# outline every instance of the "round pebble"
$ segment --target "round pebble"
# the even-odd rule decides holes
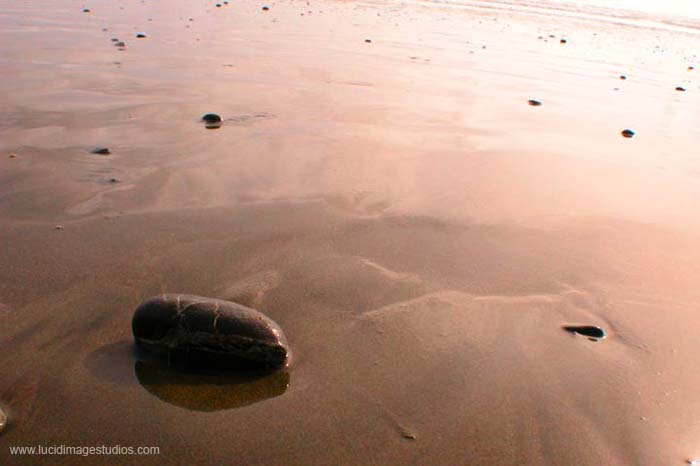
[[[269,7],[267,6],[263,6],[262,9],[262,11],[269,11]]]
[[[626,129],[621,132],[621,133],[623,137],[627,138],[631,138],[635,136],[635,132],[634,131],[629,129]]]
[[[90,13],[91,11],[90,9],[86,8],[85,7],[82,11],[85,13]]]
[[[201,119],[203,121],[206,123],[218,123],[222,122],[222,118],[217,114],[211,113],[206,113],[208,114],[203,115]]]
[[[365,39],[364,42],[366,43],[370,43],[373,41],[370,39]]]
[[[537,100],[531,99],[532,100],[528,100],[528,104],[532,106],[541,106],[542,104],[541,102]]]
[[[619,79],[620,78],[622,80],[626,80],[627,78],[627,76],[625,75],[620,75]]]
[[[205,128],[210,129],[217,129],[221,127],[223,123],[222,122],[222,118],[218,115],[213,113],[209,113],[202,116],[201,120],[205,123]]]

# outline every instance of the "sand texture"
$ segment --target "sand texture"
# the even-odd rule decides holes
[[[700,91],[699,29],[695,23],[581,9],[550,10],[538,3],[517,7],[507,2],[403,2],[295,1],[264,4],[243,0],[216,7],[214,1],[156,0],[24,2],[0,0],[0,407],[9,417],[0,437],[0,464],[196,465],[681,465],[700,456]],[[163,292],[193,294],[235,301],[264,312],[283,328],[293,355],[288,369],[259,378],[185,374],[144,359],[133,349],[131,314],[142,301]],[[10,445],[95,445],[159,446],[158,456],[11,456]],[[562,328],[574,324],[601,326],[607,338],[595,341]],[[199,117],[211,111],[223,117],[220,129],[206,129]]]

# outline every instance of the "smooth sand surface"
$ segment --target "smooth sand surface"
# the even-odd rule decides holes
[[[428,3],[299,1],[263,4],[242,0],[217,8],[214,1],[24,2],[0,0],[0,406],[10,417],[0,437],[0,464],[481,465],[679,465],[700,455],[700,84],[697,28],[691,23],[618,14],[513,6],[505,2]],[[130,315],[142,300],[161,292],[180,292],[234,300],[261,310],[283,326],[294,355],[287,371],[257,380],[174,373],[133,352]],[[9,445],[159,446],[160,456],[10,457]],[[608,338],[595,342],[561,329],[570,323],[604,327]],[[209,111],[225,118],[221,129],[207,131],[198,118]],[[90,153],[97,146],[110,147],[110,156]],[[625,127],[637,132],[631,140],[620,136]],[[127,43],[121,51],[110,38]]]

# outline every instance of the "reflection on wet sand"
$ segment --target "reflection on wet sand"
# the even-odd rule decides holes
[[[289,385],[290,377],[288,372],[280,371],[271,374],[235,375],[220,375],[201,373],[189,373],[175,370],[150,361],[137,360],[134,366],[134,371],[139,382],[148,392],[169,404],[195,411],[204,411],[208,412],[238,408],[284,394]]]

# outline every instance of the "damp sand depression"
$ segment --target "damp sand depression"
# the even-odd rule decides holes
[[[8,417],[0,436],[0,463],[5,464],[365,464],[680,465],[700,456],[700,370],[700,215],[700,84],[698,30],[693,21],[587,7],[553,9],[544,2],[517,8],[506,2],[240,2],[188,1],[52,2],[51,6],[0,0],[0,408]],[[193,294],[235,301],[263,312],[283,327],[293,354],[289,369],[260,378],[183,374],[145,360],[133,350],[130,320],[139,303],[160,292]],[[96,445],[159,446],[158,457],[10,457],[9,445]],[[210,129],[199,119],[208,112],[222,116],[221,126]]]

